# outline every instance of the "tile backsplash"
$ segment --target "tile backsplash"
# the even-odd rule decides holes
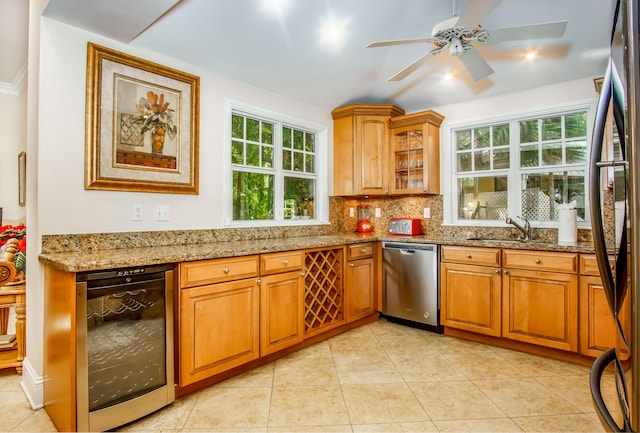
[[[443,197],[439,195],[431,196],[383,197],[352,198],[348,197],[330,197],[330,219],[333,232],[355,232],[358,223],[357,207],[363,203],[370,206],[371,221],[375,234],[386,234],[389,220],[393,217],[421,218],[423,233],[431,238],[444,238],[493,237],[499,239],[512,239],[518,237],[518,231],[513,227],[452,226],[443,226]],[[557,242],[557,229],[536,228],[532,230],[533,239],[540,241],[553,243]],[[578,229],[578,242],[591,242],[592,238],[590,229]],[[430,208],[430,219],[423,219],[424,208]],[[608,227],[612,227],[611,216],[605,213],[605,221]],[[376,208],[380,208],[380,217],[374,217]],[[607,233],[607,241],[613,239],[613,234]],[[354,211],[354,217],[349,216],[351,207]]]

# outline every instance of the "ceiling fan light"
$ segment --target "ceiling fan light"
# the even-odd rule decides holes
[[[457,57],[462,55],[464,53],[464,49],[460,39],[456,38],[452,38],[450,44],[450,54]]]

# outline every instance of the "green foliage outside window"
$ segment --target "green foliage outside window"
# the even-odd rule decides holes
[[[231,163],[233,167],[233,220],[275,220],[279,214],[275,210],[280,208],[284,219],[314,218],[316,192],[316,134],[280,124],[234,113],[231,120]],[[282,185],[283,191],[275,191],[278,184]],[[280,163],[276,161],[276,153],[280,152]],[[279,143],[275,141],[278,136],[282,137]]]

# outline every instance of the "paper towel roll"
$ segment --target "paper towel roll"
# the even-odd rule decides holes
[[[558,224],[558,245],[571,246],[577,245],[577,213],[576,209],[563,209],[559,209]]]

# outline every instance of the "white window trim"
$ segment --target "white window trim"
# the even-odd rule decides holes
[[[225,106],[224,147],[223,151],[224,163],[223,195],[224,199],[224,227],[231,228],[256,227],[276,227],[323,225],[329,222],[327,155],[327,146],[328,132],[325,126],[233,100],[227,99]],[[265,220],[233,221],[233,199],[231,191],[232,184],[231,147],[231,119],[234,111],[253,117],[272,122],[280,123],[307,130],[316,134],[316,145],[315,158],[317,178],[316,187],[316,200],[314,204],[315,218],[311,220]],[[279,130],[274,132],[274,140],[281,141],[281,134]],[[277,176],[274,188],[283,188]],[[279,161],[282,157],[281,152],[274,152],[275,156]],[[281,219],[283,210],[274,210]],[[300,177],[305,177],[305,173],[299,173]]]
[[[447,168],[441,171],[441,176],[449,174],[450,179],[441,179],[441,185],[444,185],[443,196],[443,226],[450,226],[508,227],[506,222],[491,220],[466,220],[457,218],[457,202],[456,198],[457,188],[457,182],[452,181],[456,176],[455,164],[456,156],[454,130],[468,129],[534,118],[542,118],[557,115],[561,115],[573,111],[587,111],[587,146],[590,151],[592,140],[592,126],[595,120],[595,111],[597,103],[597,98],[565,103],[533,110],[514,112],[503,115],[496,115],[448,124],[444,128],[442,135],[444,146],[448,146],[448,151],[442,152],[442,167]],[[532,222],[532,227],[541,228],[557,228],[557,221]],[[514,168],[508,170],[509,182],[515,177],[514,184],[520,191],[521,181],[521,176],[514,176]],[[591,228],[590,219],[578,222],[578,228]],[[512,200],[508,210],[509,216],[518,216]],[[515,168],[515,161],[517,157],[514,152],[510,152],[510,166]],[[588,181],[585,181],[585,197],[589,197],[589,188]],[[589,205],[588,200],[585,204],[586,216],[589,217]],[[588,163],[585,167],[587,180],[589,175]],[[516,134],[512,127],[510,134]],[[504,173],[504,169],[499,172]]]

